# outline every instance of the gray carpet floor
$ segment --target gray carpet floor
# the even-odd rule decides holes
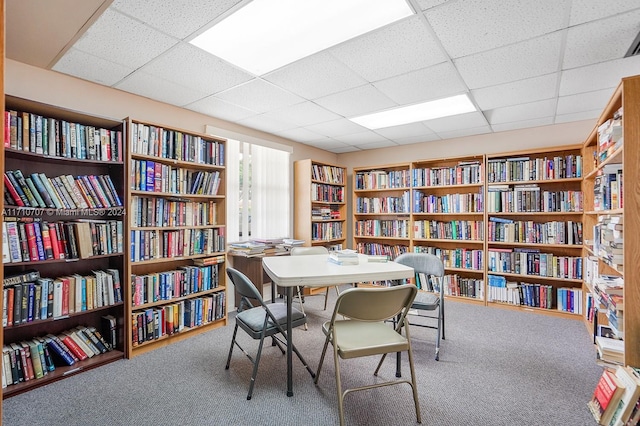
[[[294,356],[294,397],[286,397],[286,359],[276,348],[265,346],[252,401],[245,400],[252,368],[241,351],[235,350],[230,370],[223,369],[235,321],[230,317],[230,325],[128,360],[119,361],[16,396],[3,401],[3,425],[227,425],[338,425],[333,359],[328,355],[317,387],[299,361]],[[586,328],[580,321],[451,301],[446,304],[446,339],[442,345],[440,361],[434,361],[435,330],[413,327],[412,336],[423,424],[435,426],[446,425],[579,425],[596,425],[586,405],[602,371],[595,361],[595,351]],[[417,425],[409,386],[401,385],[354,393],[345,398],[346,425]],[[307,297],[305,305],[309,319],[309,330],[294,329],[294,342],[315,371],[324,340],[320,325],[330,317],[330,311],[322,311],[322,297]],[[370,358],[345,361],[342,365],[343,386],[356,386],[376,380],[372,374],[379,358]],[[394,360],[386,359],[380,378],[391,378],[396,370]],[[243,346],[254,351],[257,345],[240,331]],[[404,375],[408,376],[408,367],[403,362]],[[336,295],[330,291],[330,306]]]

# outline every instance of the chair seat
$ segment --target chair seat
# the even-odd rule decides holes
[[[439,295],[434,293],[423,291],[419,291],[416,296],[414,301],[411,307],[415,309],[430,310],[434,310],[438,308],[439,303],[440,299]]]
[[[406,338],[397,332],[391,327],[382,322],[365,322],[353,320],[347,320],[343,321],[335,321],[333,338],[337,338],[337,342],[338,352],[341,358],[346,359],[393,352],[406,351],[408,347],[408,342]],[[329,332],[330,320],[323,325],[323,331],[326,336]]]
[[[266,313],[263,307],[261,306],[239,312],[236,316],[236,320],[243,329],[255,339],[259,339],[264,323]],[[287,309],[285,304],[281,303],[269,304],[269,308],[278,323],[282,326],[286,326],[287,316]],[[305,315],[297,309],[292,307],[292,327],[296,327],[305,323],[306,319]],[[278,330],[273,321],[269,319],[266,332],[267,336],[277,333]]]

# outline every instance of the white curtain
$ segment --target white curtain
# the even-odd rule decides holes
[[[251,149],[252,184],[251,191],[251,235],[255,238],[280,238],[289,236],[290,230],[290,153],[275,149],[252,144]]]
[[[256,238],[280,238],[290,236],[290,152],[229,139],[226,145],[227,168],[227,243]]]

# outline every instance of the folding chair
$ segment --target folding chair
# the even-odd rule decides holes
[[[225,369],[229,369],[231,359],[234,346],[238,347],[252,362],[253,368],[247,399],[251,399],[263,346],[265,337],[272,337],[272,346],[277,346],[284,355],[285,351],[283,345],[287,344],[288,340],[285,329],[287,318],[287,309],[285,304],[279,303],[265,304],[258,290],[248,277],[239,271],[232,268],[227,268],[227,273],[235,288],[242,298],[238,308],[233,336]],[[255,360],[236,340],[238,328],[242,329],[255,340],[260,340]],[[306,315],[292,307],[292,327],[298,327],[306,323]],[[314,373],[292,343],[292,349],[313,378]],[[256,307],[252,305],[251,300],[256,301]]]
[[[417,293],[417,288],[410,284],[384,288],[354,288],[343,291],[338,298],[330,321],[325,322],[322,328],[326,338],[315,379],[317,384],[329,342],[332,346],[335,368],[335,374],[339,409],[340,425],[344,426],[344,397],[351,392],[404,383],[409,384],[412,389],[417,421],[421,424],[421,419],[409,329],[406,316]],[[376,377],[387,353],[403,352],[408,352],[411,380],[393,380],[342,390],[339,359],[350,359],[374,355],[383,355],[374,373]],[[395,328],[384,321],[396,318]]]

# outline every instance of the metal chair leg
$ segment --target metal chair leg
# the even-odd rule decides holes
[[[257,375],[259,363],[263,346],[264,340],[264,334],[263,334],[260,340],[260,341],[256,358],[254,362],[254,366],[250,383],[249,392],[248,390],[247,400],[250,400],[252,396],[253,389],[255,384],[255,380]]]
[[[228,370],[230,366],[230,362],[232,355],[233,350],[235,343],[237,333],[238,329],[238,325],[236,323],[234,330],[231,344],[228,355],[227,362],[225,368],[226,369]]]
[[[300,306],[300,309],[303,315],[306,315],[304,309],[303,301],[302,298],[300,288],[298,285],[296,288],[298,301]],[[308,329],[308,327],[306,323],[303,326],[305,331],[309,330]]]

